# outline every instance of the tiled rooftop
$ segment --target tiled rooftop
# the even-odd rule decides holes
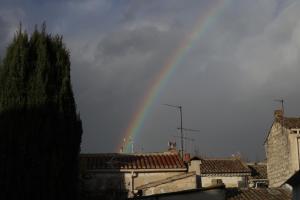
[[[225,173],[248,173],[252,172],[250,170],[241,160],[233,158],[228,158],[230,159],[202,159],[201,161],[200,168],[201,174],[206,174]]]
[[[265,188],[253,189],[255,188],[241,189],[236,188],[232,189],[226,189],[226,199],[229,200],[292,200],[292,196],[291,192],[281,188]]]
[[[85,168],[88,170],[112,169],[186,169],[185,165],[177,153],[171,153],[168,152],[164,153],[159,153],[137,154],[120,154],[116,153],[100,154],[81,154],[80,159],[81,165],[86,167]]]
[[[251,173],[250,179],[267,179],[267,165],[265,164],[248,164],[249,169],[250,167]]]
[[[291,129],[292,128],[300,128],[300,118],[292,117],[284,117],[284,122],[283,120],[284,127]]]

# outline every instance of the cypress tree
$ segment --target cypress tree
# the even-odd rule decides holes
[[[30,36],[20,28],[15,35],[14,39],[7,49],[0,68],[0,184],[0,199],[78,199],[78,163],[82,130],[81,121],[76,111],[76,106],[71,85],[69,53],[64,44],[61,36],[53,36],[47,33],[44,24],[40,32],[37,28]]]

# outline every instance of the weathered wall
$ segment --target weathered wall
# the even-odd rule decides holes
[[[294,171],[291,166],[292,166],[291,161],[291,153],[290,155],[291,150],[290,141],[288,136],[290,131],[282,127],[280,123],[274,123],[271,129],[270,134],[265,144],[266,155],[267,159],[267,170],[269,181],[269,187],[279,187],[291,176]]]
[[[221,179],[224,184],[226,188],[241,187],[245,187],[246,185],[246,181],[245,177],[241,176],[231,176],[233,177],[227,176],[202,176],[201,179],[202,187],[209,187],[213,185],[212,181],[214,180],[212,179]]]
[[[148,188],[144,190],[143,191],[143,195],[149,195],[165,193],[180,191],[184,190],[195,189],[197,188],[197,178],[195,174],[194,176],[192,176],[170,182],[153,187]]]
[[[185,172],[163,172],[141,173],[133,173],[133,174],[129,172],[126,173],[116,172],[107,173],[109,172],[105,173],[91,173],[84,179],[85,187],[92,193],[102,193],[106,191],[114,190],[118,190],[126,192],[128,192],[128,196],[132,196],[132,183],[134,189],[139,186],[147,184],[156,181],[161,180],[177,175],[184,173]],[[132,176],[134,177],[132,180]]]
[[[134,186],[135,188],[142,185],[148,184],[148,183],[156,181],[165,179],[169,177],[175,176],[181,174],[185,173],[183,172],[162,172],[158,173],[138,173],[136,178],[134,180]],[[127,173],[126,172],[125,178],[126,176],[127,184],[131,178],[131,174]]]

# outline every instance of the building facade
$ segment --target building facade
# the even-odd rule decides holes
[[[167,179],[176,176],[186,174],[187,170],[186,166],[177,153],[167,152],[162,153],[134,154],[119,154],[115,153],[105,154],[80,154],[82,181],[87,194],[94,198],[111,199],[115,196],[120,198],[125,196],[129,197],[141,195],[137,189],[138,187],[146,185],[153,182]]]
[[[299,147],[300,145],[300,118],[289,117],[285,117],[282,110],[276,110],[274,113],[274,120],[269,132],[265,141],[265,149],[267,160],[267,170],[269,182],[269,187],[278,187],[282,185],[287,179],[299,169],[300,161],[299,163],[300,155]]]
[[[251,175],[251,170],[247,166],[247,165],[237,158],[221,158],[223,159],[209,158],[202,159],[196,158],[198,159],[192,159],[189,164],[189,171],[195,171],[200,178],[200,183],[201,187],[209,187],[223,182],[226,188],[241,187],[247,187],[248,183],[248,179]]]

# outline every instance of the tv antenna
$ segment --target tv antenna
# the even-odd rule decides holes
[[[181,157],[183,160],[184,152],[183,137],[184,137],[183,134],[183,128],[182,124],[183,126],[182,113],[182,107],[183,106],[179,105],[163,104],[163,105],[171,107],[178,109],[179,109],[180,117],[180,129],[181,145]]]
[[[281,108],[284,115],[284,99],[276,99],[273,101],[281,103]]]
[[[191,141],[195,141],[195,139],[193,138],[187,137],[183,137],[184,140]],[[182,138],[179,136],[173,135],[174,138]]]
[[[187,128],[183,128],[181,129],[188,132],[186,133],[189,133],[196,134],[200,132],[200,130],[192,129]],[[178,127],[177,129],[179,130],[182,128]]]
[[[282,114],[281,124],[282,128],[281,127],[282,131],[282,135],[284,131],[284,99],[276,99],[273,101],[279,102],[281,104]]]
[[[120,153],[124,153],[126,151],[125,147],[126,149],[126,138],[124,138],[123,141],[123,143],[120,149]],[[134,153],[134,141],[132,137],[130,137],[128,141],[128,146],[131,142],[131,153]]]

